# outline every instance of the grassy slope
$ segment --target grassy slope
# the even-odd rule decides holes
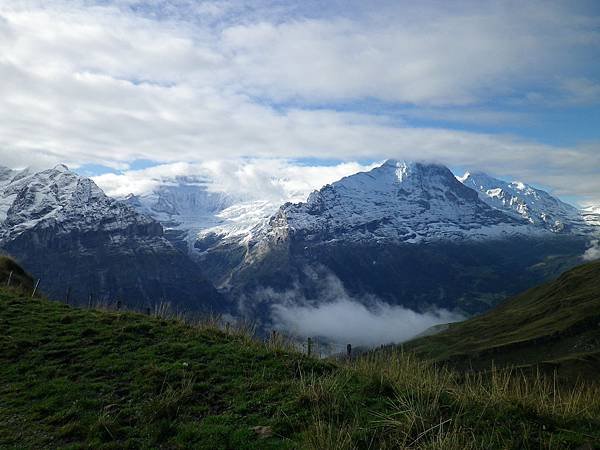
[[[243,338],[226,337],[218,332],[189,328],[172,321],[153,319],[140,315],[78,310],[48,301],[21,299],[4,294],[0,296],[0,322],[4,331],[0,337],[0,394],[5,404],[0,413],[0,443],[7,445],[23,444],[30,448],[86,442],[95,448],[112,441],[115,447],[138,447],[160,443],[208,448],[251,448],[255,439],[250,426],[272,426],[281,435],[294,435],[285,415],[296,415],[290,403],[289,380],[297,377],[298,369],[326,371],[328,367],[294,355],[273,353],[252,345],[244,345]],[[269,448],[268,442],[263,441],[260,448]]]
[[[0,286],[5,287],[10,283],[10,287],[31,293],[34,286],[34,279],[27,273],[11,258],[4,255],[0,255]]]
[[[200,449],[291,448],[506,448],[573,447],[600,440],[600,391],[594,390],[558,393],[548,384],[507,377],[466,381],[458,375],[397,356],[380,359],[360,359],[349,366],[314,360],[276,345],[267,345],[233,333],[227,334],[208,327],[191,327],[178,322],[136,314],[77,309],[42,299],[31,299],[0,289],[0,448],[196,448]],[[256,426],[269,426],[275,435],[262,440],[252,428]]]
[[[597,376],[600,370],[600,261],[579,266],[565,273],[555,280],[527,291],[507,301],[486,314],[464,322],[451,325],[449,329],[439,334],[418,339],[407,344],[404,347],[437,360],[448,360],[462,366],[468,365],[477,369],[490,367],[492,362],[499,365],[547,365],[565,375]]]

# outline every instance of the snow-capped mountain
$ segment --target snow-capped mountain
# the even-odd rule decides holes
[[[135,304],[169,301],[194,308],[196,301],[214,304],[219,295],[204,278],[197,265],[186,254],[179,251],[163,236],[163,228],[157,221],[136,211],[126,203],[110,198],[91,180],[76,174],[62,164],[51,169],[38,172],[0,169],[0,248],[18,259],[26,269],[42,280],[42,288],[46,293],[60,298],[68,287],[74,301],[87,301],[88,295],[93,294],[96,300],[113,300],[117,297]]]
[[[574,231],[584,225],[580,211],[575,207],[563,202],[544,191],[521,182],[506,182],[492,177],[480,172],[472,173],[468,172],[463,176],[458,178],[462,183],[478,192],[481,199],[493,207],[508,213],[514,216],[523,218],[533,225],[543,227],[554,232]]]
[[[278,205],[275,199],[242,198],[211,189],[211,180],[201,177],[182,177],[166,181],[151,193],[120,200],[110,198],[92,181],[61,166],[38,172],[0,168],[0,248],[16,257],[42,281],[47,293],[60,298],[68,287],[73,287],[73,297],[86,298],[92,291],[98,299],[128,298],[144,304],[165,300],[196,309],[200,303],[219,310],[220,298],[204,275],[236,297],[252,301],[254,291],[267,288],[282,291],[301,288],[306,296],[318,296],[321,280],[334,275],[354,295],[368,295],[418,310],[439,306],[471,312],[484,310],[500,298],[567,267],[589,247],[589,236],[579,236],[581,230],[600,224],[598,211],[590,208],[583,213],[529,186],[499,182],[488,177],[470,175],[460,181],[443,165],[390,161],[374,169],[349,176],[313,192],[305,202]]]
[[[208,175],[167,178],[149,194],[127,197],[126,202],[139,212],[152,217],[163,225],[166,237],[179,248],[185,250],[202,265],[206,273],[217,286],[231,287],[237,274],[277,247],[277,242],[304,242],[306,247],[328,243],[417,244],[431,242],[485,241],[516,236],[541,237],[558,233],[579,232],[584,223],[577,210],[544,192],[525,185],[505,183],[482,174],[470,175],[459,181],[445,166],[391,160],[370,171],[351,175],[312,193],[305,202],[280,205],[276,199],[255,199],[250,192],[247,199],[218,189]]]
[[[1,175],[2,200],[0,204],[0,215],[2,222],[0,229],[0,241],[10,241],[28,230],[52,228],[59,234],[66,234],[73,231],[80,233],[91,231],[126,229],[130,227],[161,227],[152,218],[138,214],[126,205],[108,197],[104,193],[92,180],[79,176],[62,164],[50,169],[35,173],[4,169]]]
[[[581,232],[586,226],[585,214],[545,192],[520,182],[508,183],[488,176],[482,173],[469,173],[457,179],[470,190],[463,189],[447,169],[441,166],[393,161],[389,161],[370,172],[352,175],[313,193],[306,202],[295,205],[286,205],[280,210],[281,204],[275,199],[240,198],[227,192],[211,190],[213,180],[206,176],[188,176],[169,179],[149,193],[137,196],[132,195],[124,199],[139,212],[150,216],[162,224],[169,239],[187,249],[195,258],[218,245],[244,245],[260,240],[272,227],[268,224],[284,221],[290,231],[318,236],[329,233],[331,239],[367,239],[417,242],[437,239],[480,238],[499,236],[508,233],[539,233],[543,229],[554,232]],[[437,168],[437,179],[425,171]],[[327,214],[315,214],[319,208],[327,208]],[[477,192],[481,201],[475,201],[471,188]],[[447,200],[456,198],[455,204]]]
[[[177,177],[167,183],[159,186],[151,192],[143,195],[130,195],[124,200],[139,212],[152,217],[163,225],[168,236],[173,240],[181,240],[187,247],[188,251],[191,251],[199,233],[204,230],[212,228],[223,222],[217,215],[233,204],[234,200],[231,196],[223,192],[213,192],[208,189],[209,181],[202,177]]]
[[[143,195],[131,195],[123,199],[139,212],[152,217],[163,225],[167,236],[174,242],[182,241],[193,256],[204,250],[203,243],[220,240],[243,242],[251,237],[251,232],[258,225],[265,223],[277,210],[280,204],[272,200],[241,198],[222,191],[211,190],[211,181],[205,177],[186,177],[176,177],[157,187],[151,192]]]
[[[366,240],[416,243],[431,240],[466,238],[495,237],[518,232],[534,233],[523,219],[508,215],[491,207],[480,199],[476,193],[459,182],[447,167],[439,165],[389,160],[380,167],[344,178],[312,193],[305,203],[283,205],[272,219],[266,233],[289,234],[307,241],[322,240],[336,240],[357,241]]]
[[[229,249],[227,257],[220,253],[216,259],[220,265],[230,263],[231,274],[221,285],[250,296],[266,288],[283,292],[300,289],[305,296],[318,296],[321,280],[331,276],[337,277],[353,295],[378,298],[418,310],[434,307],[458,308],[469,313],[484,310],[500,298],[524,288],[563,267],[575,263],[586,248],[588,239],[564,228],[561,233],[541,220],[533,220],[512,210],[493,206],[479,193],[459,181],[448,168],[441,165],[390,160],[370,171],[349,176],[313,192],[305,203],[284,204],[267,223],[252,230],[252,237],[242,249]],[[546,199],[555,209],[577,216],[577,209]]]

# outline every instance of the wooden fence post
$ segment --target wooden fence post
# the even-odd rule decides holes
[[[307,356],[309,356],[310,357],[312,353],[312,340],[309,336],[307,339]]]
[[[347,344],[347,357],[350,359],[352,355],[352,348],[351,344]]]
[[[88,298],[88,309],[91,309],[92,307],[93,295],[90,291]]]
[[[150,316],[151,310],[151,308],[150,307],[146,307],[146,313],[149,317]]]
[[[6,286],[9,287],[10,285],[13,273],[13,271],[10,271]]]
[[[67,289],[66,294],[65,302],[68,306],[69,302],[71,293],[71,289],[70,285]]]
[[[40,279],[38,279],[35,285],[33,290],[32,295],[31,297],[33,298],[34,297],[38,287],[40,283]]]
[[[116,306],[117,311],[121,309],[121,300],[118,300]]]

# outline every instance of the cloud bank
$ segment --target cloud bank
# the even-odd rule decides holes
[[[434,325],[443,324],[463,320],[464,316],[442,309],[435,309],[421,313],[399,306],[388,304],[373,296],[353,297],[347,293],[340,280],[331,274],[322,279],[318,296],[309,300],[298,290],[291,290],[284,293],[276,293],[270,289],[260,293],[260,298],[271,303],[271,319],[275,327],[297,336],[319,338],[344,346],[349,343],[355,346],[374,346],[392,343],[399,343],[410,339]]]
[[[132,170],[119,173],[109,173],[94,177],[94,181],[109,195],[115,197],[123,197],[129,194],[141,195],[149,193],[158,186],[176,182],[179,177],[193,177],[205,180],[210,191],[226,192],[233,197],[242,200],[264,200],[282,203],[289,201],[296,202],[304,201],[309,193],[341,178],[358,172],[369,170],[378,164],[361,164],[353,162],[324,166],[304,165],[278,159],[262,159],[260,160],[215,160],[198,163],[176,163],[160,165],[140,170]]]
[[[590,242],[590,247],[585,251],[583,255],[583,259],[586,261],[591,261],[595,260],[600,259],[600,240],[594,240]]]
[[[431,159],[458,166],[469,166],[550,186],[559,194],[600,196],[600,146],[595,140],[577,145],[547,145],[493,127],[498,124],[523,123],[535,108],[570,108],[579,105],[598,105],[600,88],[597,49],[600,44],[599,19],[593,8],[571,2],[445,2],[321,2],[310,0],[295,5],[277,1],[101,0],[22,0],[0,0],[0,157],[4,165],[46,167],[62,162],[74,167],[92,163],[125,169],[134,160],[144,159],[167,164],[184,161],[193,164],[209,160],[321,158],[349,161],[379,160],[384,158]],[[441,120],[457,127],[436,125]]]
[[[372,304],[368,307],[361,303],[348,298],[341,298],[333,302],[316,305],[299,305],[291,306],[277,305],[273,306],[273,317],[280,328],[300,336],[321,337],[339,344],[349,344],[363,346],[374,346],[392,343],[400,343],[408,340],[429,328],[435,325],[454,322],[464,318],[445,310],[437,310],[433,312],[420,313],[398,306],[394,306],[380,302]]]

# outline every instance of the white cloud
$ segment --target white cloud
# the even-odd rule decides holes
[[[594,240],[590,242],[590,247],[585,251],[583,255],[583,259],[586,261],[590,261],[598,259],[600,259],[600,240]]]
[[[310,306],[292,306],[274,305],[273,314],[278,323],[280,328],[299,336],[308,337],[321,337],[339,344],[349,344],[364,346],[372,346],[404,342],[414,337],[432,326],[457,321],[460,317],[445,310],[439,310],[422,314],[399,306],[394,306],[384,303],[376,303],[368,307],[361,303],[347,299],[340,299],[334,302]]]
[[[586,58],[600,41],[597,18],[585,16],[557,2],[532,2],[517,5],[510,2],[457,2],[445,7],[437,3],[396,2],[396,5],[374,6],[371,15],[355,18],[319,19],[242,24],[223,30],[224,48],[233,55],[232,60],[244,75],[240,82],[248,89],[277,98],[301,98],[308,101],[372,98],[418,104],[456,104],[475,103],[494,96],[517,95],[517,90],[533,83],[539,88],[560,88],[559,78],[591,64]]]
[[[371,297],[360,299],[352,298],[344,289],[340,281],[333,277],[328,277],[318,301],[310,302],[293,292],[277,295],[271,292],[270,297],[280,301],[271,306],[273,321],[277,327],[300,337],[320,337],[336,343],[369,346],[403,342],[412,338],[418,334],[435,325],[464,320],[463,316],[441,309],[420,313],[398,306],[388,304]]]
[[[151,193],[157,186],[176,182],[177,177],[201,177],[211,191],[225,192],[241,200],[265,200],[279,204],[289,201],[294,202],[304,201],[309,193],[341,178],[362,171],[367,171],[381,163],[383,159],[370,164],[362,164],[358,162],[346,162],[330,165],[302,164],[288,159],[276,158],[230,159],[207,160],[196,163],[179,162],[162,164],[139,170],[128,170],[123,168],[117,173],[108,173],[91,177],[109,196],[122,197],[132,193],[137,195]],[[525,164],[510,165],[514,161],[519,162],[518,146],[506,155],[496,155],[479,152],[468,153],[462,146],[463,152],[445,152],[439,159],[434,152],[416,154],[419,159],[437,160],[474,170],[486,170],[491,174],[506,178],[521,179],[543,188],[551,186],[554,195],[586,194],[590,192],[600,192],[600,178],[594,173],[600,162],[600,155],[592,152],[578,154],[576,158],[567,150],[549,152],[543,146],[526,157],[545,159],[545,171],[539,171]],[[416,156],[408,152],[399,152],[400,157],[412,158]],[[568,173],[562,173],[566,160],[570,166]],[[481,148],[492,148],[491,144],[482,142]],[[445,148],[459,148],[458,144],[452,144]],[[590,202],[596,206],[599,202]]]
[[[508,4],[458,3],[453,7],[379,1],[372,9],[353,1],[343,13],[324,6],[322,17],[308,18],[304,9],[298,16],[278,2],[218,2],[117,0],[99,5],[87,0],[45,2],[40,0],[0,1],[0,159],[8,166],[99,163],[120,168],[135,159],[198,164],[211,159],[329,157],[348,161],[385,158],[432,159],[455,165],[474,167],[552,186],[557,192],[573,195],[596,195],[600,192],[598,143],[586,147],[558,148],[508,136],[432,128],[412,128],[394,118],[357,106],[352,113],[353,102],[371,98],[425,106],[422,114],[444,114],[461,122],[504,120],[508,117],[476,105],[498,98],[518,96],[527,84],[570,91],[579,98],[597,90],[593,81],[579,72],[598,42],[597,18],[558,3],[520,5],[517,11]],[[475,103],[471,113],[436,110],[429,105]],[[296,106],[282,107],[272,102],[290,101]],[[342,108],[327,104],[327,100],[342,101]],[[322,10],[311,3],[312,12]]]
[[[195,164],[185,163],[164,164],[140,170],[127,170],[120,173],[109,173],[93,177],[94,181],[110,196],[123,197],[131,193],[138,195],[149,193],[159,185],[176,182],[177,177],[200,177],[205,180],[210,190],[224,192],[236,198],[247,200],[269,200],[280,204],[289,201],[297,202],[305,200],[309,193],[343,177],[361,171],[369,170],[375,165],[362,165],[358,163],[342,163],[330,166],[317,166],[303,165],[279,159],[263,159],[259,160],[213,160]]]
[[[570,78],[563,81],[563,91],[565,94],[568,102],[574,104],[597,104],[600,100],[600,83],[586,78]]]

